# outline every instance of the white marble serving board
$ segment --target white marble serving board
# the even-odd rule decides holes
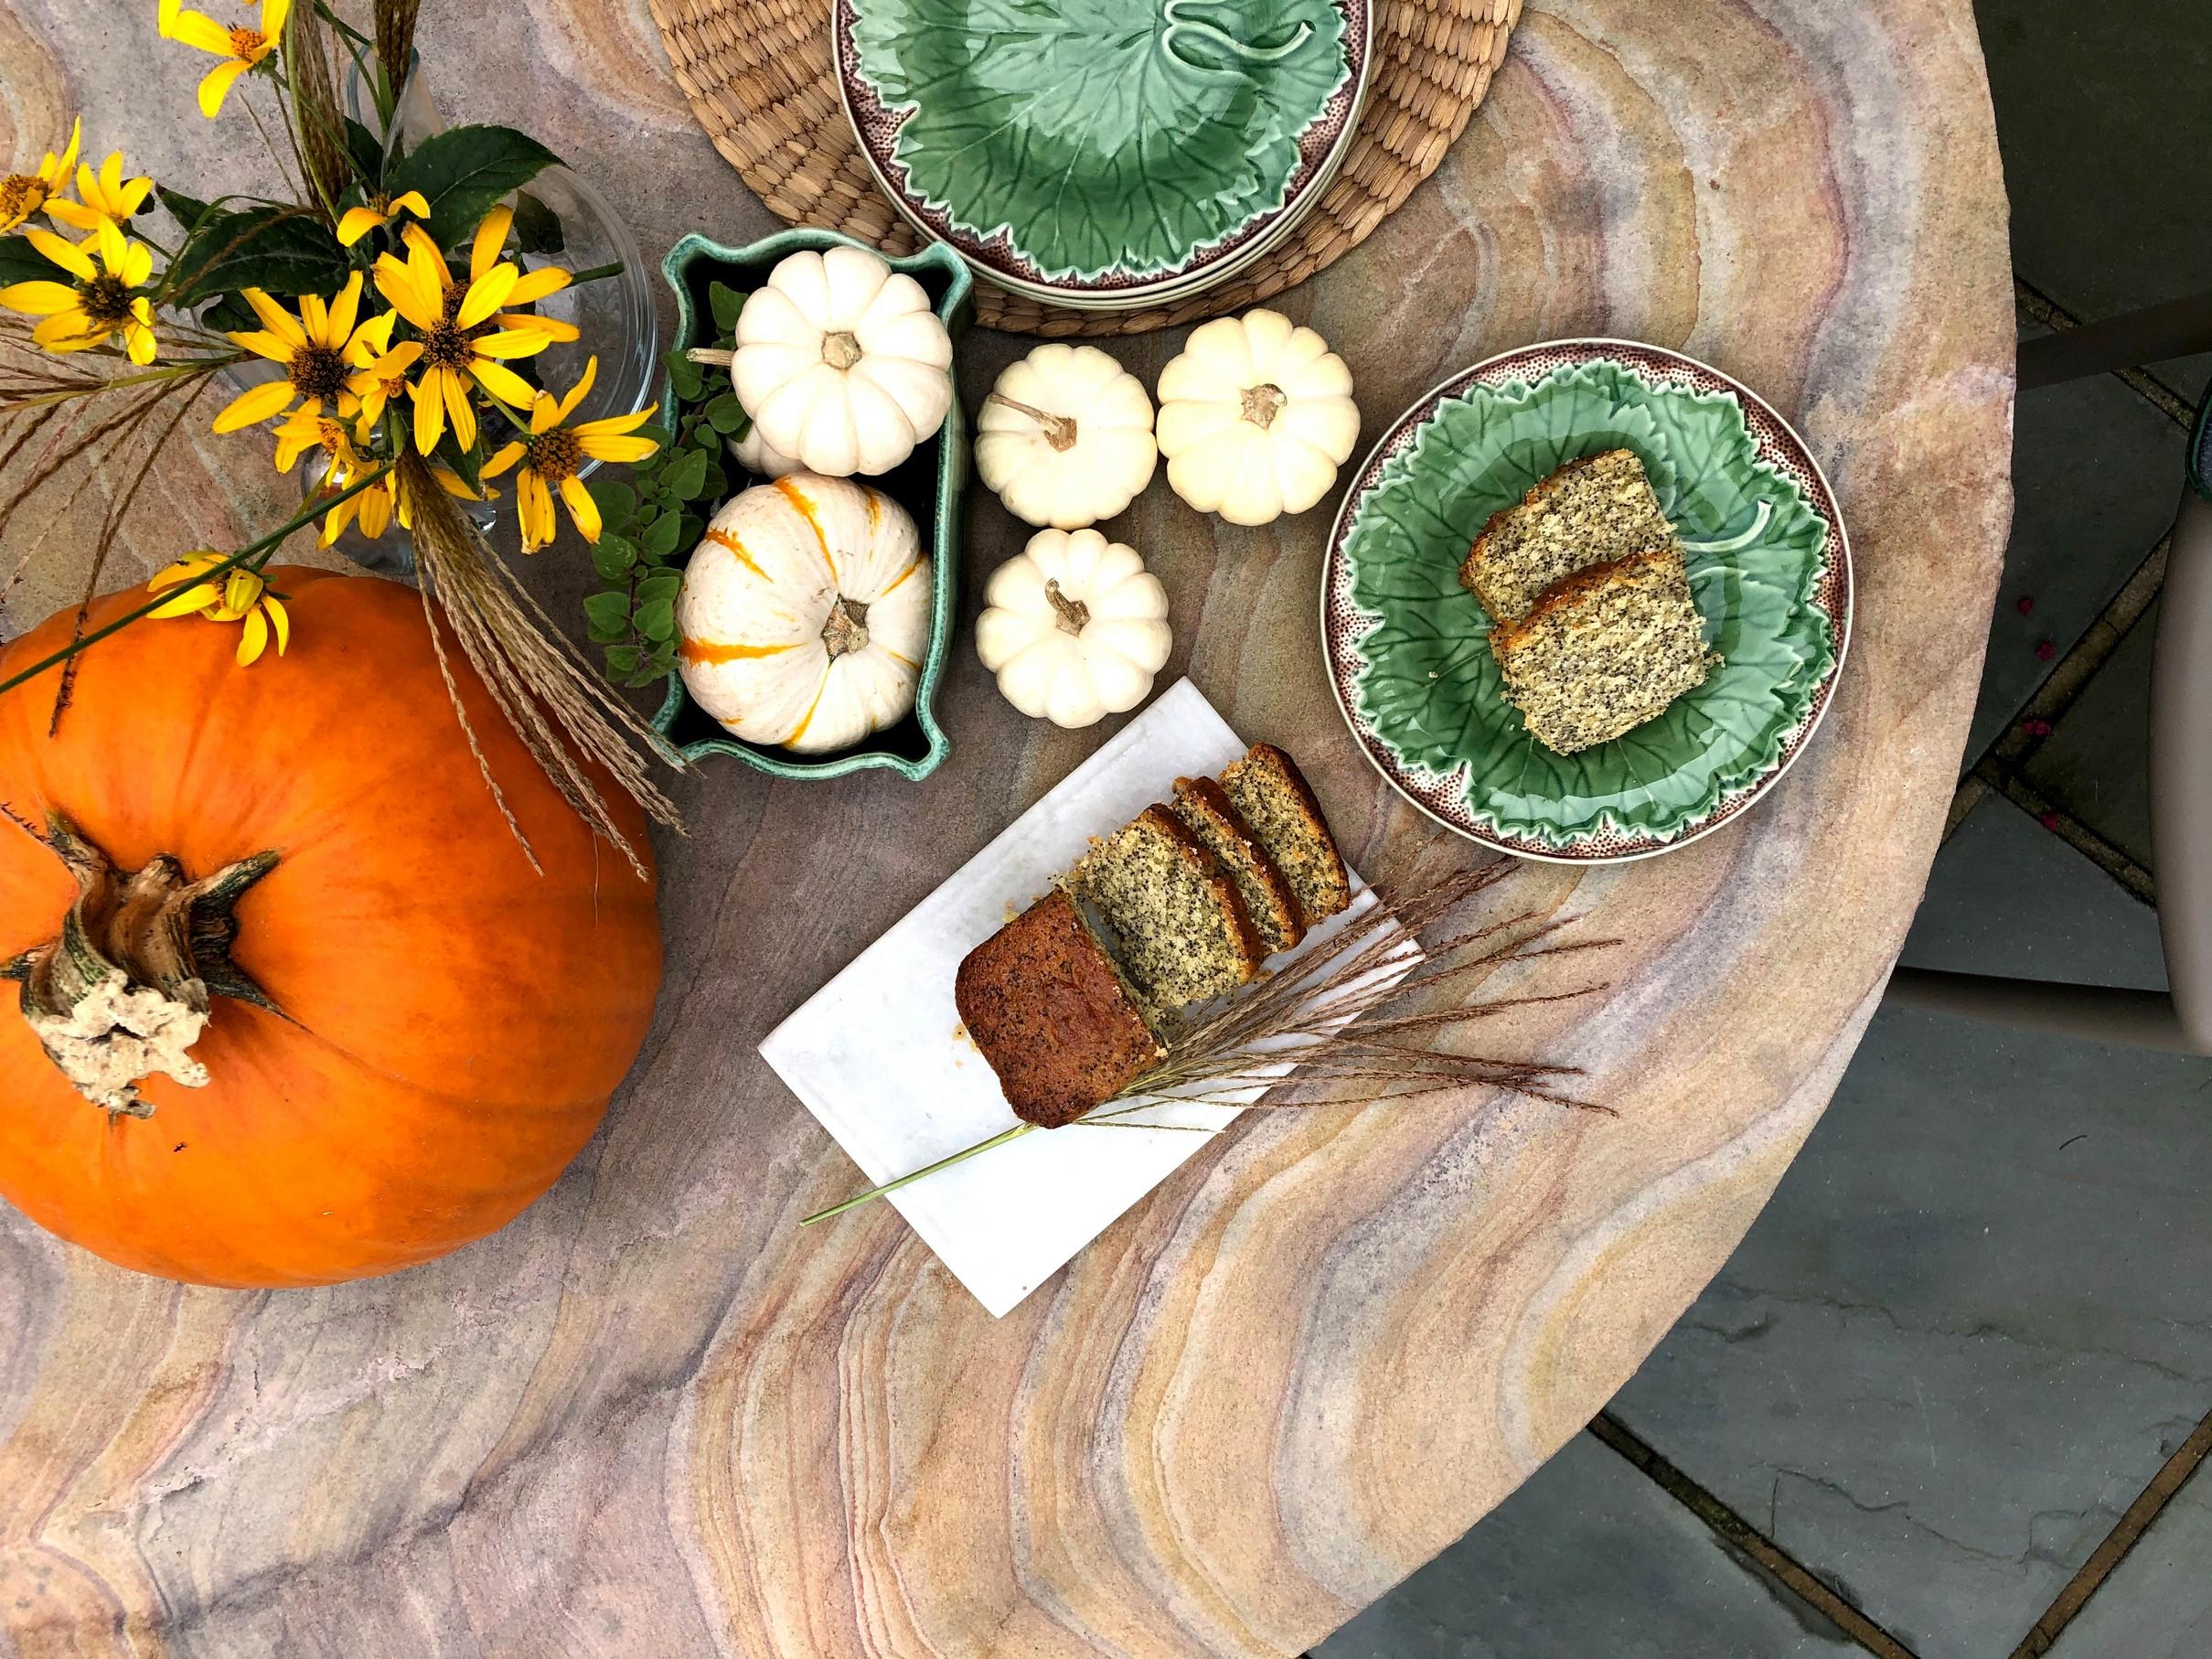
[[[780,1024],[760,1044],[760,1053],[860,1167],[855,1190],[882,1184],[999,1132],[1017,1122],[988,1065],[962,1031],[954,998],[955,972],[967,953],[1039,896],[1085,852],[1092,837],[1109,833],[1168,794],[1176,776],[1216,774],[1247,747],[1190,680],[1178,682]],[[887,1196],[947,1268],[996,1317],[1003,1315],[1212,1139],[1188,1128],[1072,1127],[1029,1133]],[[1147,1108],[1143,1122],[1220,1129],[1239,1115],[1234,1105],[1196,1104]],[[1373,901],[1355,871],[1353,906],[1269,967],[1280,971]],[[1402,978],[1420,958],[1410,938],[1390,975]]]

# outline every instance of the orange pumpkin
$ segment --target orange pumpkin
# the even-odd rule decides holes
[[[661,969],[654,891],[561,800],[448,638],[446,653],[486,758],[542,873],[504,820],[452,708],[418,594],[385,581],[283,568],[268,573],[293,614],[290,652],[237,667],[238,629],[198,618],[139,622],[85,652],[57,736],[48,735],[58,670],[0,698],[0,962],[13,960],[27,1011],[82,990],[103,958],[39,950],[63,933],[102,942],[181,1024],[137,1019],[152,1047],[197,1033],[176,1072],[205,1071],[202,1087],[160,1073],[93,1104],[48,1050],[112,1061],[140,1041],[125,1029],[86,1041],[16,1009],[17,987],[0,985],[0,1192],[41,1226],[121,1265],[169,1278],[227,1286],[303,1286],[378,1274],[436,1257],[500,1226],[548,1188],[592,1134],[647,1033]],[[65,614],[0,652],[0,679],[48,655],[69,638]],[[642,817],[617,797],[625,835],[649,859]],[[93,606],[92,627],[143,601],[126,592]],[[121,979],[78,1006],[80,1023]],[[219,892],[178,892],[224,872]],[[60,854],[74,853],[88,898]]]

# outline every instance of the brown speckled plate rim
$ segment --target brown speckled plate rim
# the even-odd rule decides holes
[[[1282,203],[1256,214],[1221,241],[1191,252],[1176,269],[1144,276],[1124,273],[1090,280],[1049,278],[1000,231],[984,238],[954,224],[951,216],[898,181],[906,176],[895,159],[896,134],[911,112],[888,107],[860,70],[851,35],[862,0],[829,0],[832,76],[860,153],[876,183],[901,215],[921,233],[952,249],[982,278],[1013,294],[1073,309],[1107,311],[1138,308],[1184,299],[1229,280],[1277,247],[1320,200],[1352,147],[1369,90],[1373,67],[1376,0],[1327,0],[1343,13],[1350,76],[1298,138],[1299,161],[1286,182]]]
[[[1426,392],[1398,417],[1369,453],[1339,506],[1326,550],[1319,600],[1323,649],[1334,700],[1362,753],[1380,775],[1425,817],[1474,841],[1526,860],[1565,864],[1622,863],[1671,852],[1711,833],[1744,812],[1786,773],[1821,726],[1846,660],[1852,633],[1854,582],[1848,537],[1833,487],[1799,433],[1764,400],[1734,378],[1685,354],[1644,343],[1604,337],[1579,337],[1517,347],[1456,373]],[[1797,483],[1828,530],[1811,603],[1828,616],[1834,637],[1834,658],[1803,717],[1785,740],[1776,763],[1672,837],[1624,830],[1606,816],[1598,829],[1549,840],[1484,825],[1468,802],[1463,767],[1429,784],[1426,769],[1405,766],[1357,710],[1353,689],[1365,662],[1351,638],[1373,625],[1350,597],[1346,546],[1352,519],[1388,461],[1408,446],[1442,401],[1479,384],[1532,383],[1555,370],[1602,360],[1614,362],[1641,379],[1685,384],[1695,391],[1729,393],[1738,401],[1759,458]]]

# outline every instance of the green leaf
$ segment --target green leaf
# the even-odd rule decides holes
[[[621,679],[636,674],[639,669],[644,657],[641,648],[633,643],[609,647],[605,654],[608,673],[611,677]]]
[[[612,525],[627,519],[636,512],[637,494],[630,485],[620,480],[603,476],[593,480],[586,487],[605,522]]]
[[[522,253],[544,255],[559,254],[565,251],[565,234],[558,215],[539,197],[522,191],[518,196],[515,209],[514,228]]]
[[[240,332],[255,330],[261,327],[260,320],[246,302],[237,294],[225,296],[201,314],[201,320],[206,326],[221,331]]]
[[[695,401],[704,394],[705,382],[702,366],[693,362],[680,350],[672,350],[663,355],[663,363],[670,376],[672,391],[678,399],[684,401]]]
[[[628,636],[630,618],[630,601],[627,593],[602,592],[587,596],[583,602],[583,609],[592,637],[596,642],[620,641]]]
[[[250,285],[283,298],[308,293],[333,294],[345,284],[349,269],[348,259],[328,229],[304,209],[290,208],[252,208],[240,212],[218,212],[205,219],[169,267],[166,301],[174,306],[187,307],[219,294],[235,294]]]
[[[387,194],[394,196],[419,189],[431,204],[430,232],[440,246],[451,246],[468,237],[481,219],[503,197],[527,184],[547,166],[561,165],[557,155],[527,134],[501,125],[454,126],[425,140],[392,168],[386,184]]]
[[[697,514],[686,513],[679,517],[679,546],[695,548],[704,536],[705,523]]]
[[[666,560],[675,552],[679,543],[681,528],[679,517],[673,515],[666,515],[655,519],[644,531],[640,543],[641,552],[657,561]]]
[[[672,435],[668,426],[649,423],[636,429],[635,435],[666,447],[671,441]]]
[[[887,107],[914,106],[897,131],[895,155],[914,196],[956,206],[956,228],[978,241],[1000,233],[1050,278],[1159,273],[1184,266],[1197,249],[1218,241],[1280,206],[1301,159],[1299,141],[1346,80],[1342,8],[1328,0],[1183,0],[1181,5],[1135,7],[1121,0],[871,0],[854,26],[860,73]]]
[[[27,238],[20,236],[0,237],[0,286],[27,281],[67,281],[67,274],[38,252]]]
[[[709,285],[708,296],[714,325],[719,333],[733,331],[747,296],[719,281],[711,281]]]
[[[674,665],[678,649],[678,642],[672,638],[659,643],[652,648],[648,661],[649,668],[664,675]]]
[[[671,638],[674,631],[674,599],[670,597],[653,600],[640,605],[635,618],[637,631],[649,640],[661,641]]]
[[[635,547],[618,538],[604,535],[593,548],[592,553],[594,567],[601,579],[612,584],[626,585],[629,574],[637,561]]]
[[[673,569],[657,569],[640,579],[636,583],[636,596],[640,606],[665,599],[673,603],[680,587],[682,573]]]
[[[708,466],[706,457],[694,449],[685,452],[669,471],[666,487],[669,494],[680,501],[689,501],[700,496],[706,488]]]
[[[717,434],[727,437],[738,434],[750,425],[749,418],[734,392],[726,392],[711,401],[703,411],[705,420]]]
[[[155,197],[181,229],[188,233],[209,211],[209,203],[158,184],[155,188]]]
[[[383,145],[374,133],[361,123],[349,117],[344,121],[347,152],[357,173],[372,189],[379,187],[385,163]]]

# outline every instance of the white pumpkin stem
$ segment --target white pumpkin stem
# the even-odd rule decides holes
[[[1077,424],[1074,417],[1054,414],[994,391],[987,395],[986,403],[995,402],[1038,422],[1048,444],[1056,451],[1064,452],[1074,447],[1077,440]]]
[[[1057,628],[1072,636],[1080,636],[1091,618],[1087,605],[1080,601],[1070,600],[1063,594],[1056,579],[1048,579],[1045,587],[1046,597],[1057,614]]]
[[[49,1057],[87,1100],[114,1115],[147,1118],[155,1108],[137,1093],[137,1085],[158,1071],[187,1086],[205,1086],[209,1074],[188,1052],[208,1023],[212,992],[228,995],[275,1011],[270,998],[230,960],[237,928],[233,909],[240,896],[279,862],[274,851],[239,861],[198,882],[187,881],[176,858],[162,853],[126,878],[58,811],[49,817],[48,841],[80,887],[56,939],[0,967],[0,977],[19,979],[21,1012]]]
[[[850,369],[862,359],[864,353],[855,335],[849,331],[833,331],[824,335],[821,348],[821,357],[824,363],[839,371]]]
[[[688,360],[696,364],[727,368],[733,364],[734,351],[708,348],[693,348],[687,350],[685,354]]]
[[[865,622],[868,606],[863,603],[840,595],[835,600],[820,635],[830,660],[865,649],[870,642]]]
[[[1265,431],[1289,400],[1280,388],[1271,383],[1263,383],[1243,390],[1241,418]]]

